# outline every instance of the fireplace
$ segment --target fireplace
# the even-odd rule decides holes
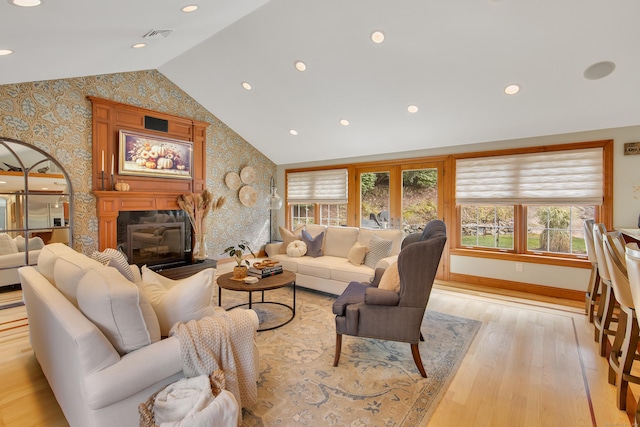
[[[191,227],[186,213],[181,210],[165,210],[155,211],[123,211],[119,213],[117,220],[117,248],[126,254],[130,263],[140,266],[145,265],[152,269],[164,269],[191,264]]]

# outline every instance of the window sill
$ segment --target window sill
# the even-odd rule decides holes
[[[522,262],[539,264],[554,265],[577,268],[591,268],[591,264],[588,258],[564,258],[551,256],[527,254],[522,254],[508,253],[496,251],[487,251],[472,249],[454,248],[449,251],[450,256],[451,255],[474,257],[505,260],[505,261]]]

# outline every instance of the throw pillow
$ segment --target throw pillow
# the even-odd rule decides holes
[[[7,255],[19,252],[15,241],[6,233],[2,233],[0,236],[0,255]]]
[[[150,302],[158,318],[162,336],[168,336],[171,328],[177,322],[185,323],[191,320],[197,320],[214,314],[214,309],[211,304],[213,292],[213,280],[215,269],[209,268],[201,271],[189,277],[176,281],[172,287],[168,288],[163,285],[164,280],[158,279],[158,274],[143,266],[142,271],[142,282],[137,284]]]
[[[349,251],[347,258],[351,264],[358,266],[363,264],[366,255],[368,251],[368,247],[360,244],[361,243],[356,242]]]
[[[134,283],[134,273],[133,273],[125,255],[121,252],[112,248],[106,248],[103,252],[96,251],[92,253],[91,258],[100,262],[104,265],[107,265],[116,268],[125,278]]]
[[[295,240],[301,240],[301,232],[304,228],[304,225],[302,225],[292,232],[284,227],[279,227],[280,234],[283,241],[278,252],[286,255],[286,251],[289,244]]]
[[[301,257],[305,255],[307,251],[307,245],[302,241],[300,240],[296,240],[292,242],[287,246],[287,255],[290,257]]]
[[[400,292],[400,280],[399,275],[398,266],[397,262],[394,262],[385,270],[382,276],[378,285],[378,288],[381,289],[391,290],[395,292]]]
[[[376,235],[373,235],[370,241],[368,248],[369,250],[365,257],[364,264],[370,267],[375,269],[378,262],[382,259],[389,256],[390,254],[393,242],[390,240],[383,239]]]
[[[306,244],[307,248],[307,255],[311,257],[319,257],[323,256],[322,248],[324,237],[324,231],[315,237],[312,237],[306,230],[302,230],[302,241]]]
[[[41,238],[36,236],[28,240],[29,251],[42,249],[45,246],[44,242]],[[19,252],[24,252],[26,249],[26,239],[22,236],[17,236],[14,240]]]
[[[115,269],[107,268],[89,270],[80,281],[77,291],[78,306],[83,314],[97,326],[120,354],[125,354],[153,343],[151,330],[154,325],[147,325],[142,307],[143,301],[140,297],[140,293],[136,285],[128,281]]]

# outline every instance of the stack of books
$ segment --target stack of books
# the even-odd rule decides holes
[[[278,264],[270,267],[258,268],[253,266],[248,269],[248,275],[255,277],[262,278],[268,277],[282,273],[283,269],[281,264]]]

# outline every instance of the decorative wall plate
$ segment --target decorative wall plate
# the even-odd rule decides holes
[[[225,183],[227,187],[233,190],[237,190],[239,188],[241,184],[241,180],[239,175],[235,172],[228,172],[225,177]]]
[[[256,172],[255,171],[252,167],[248,166],[247,166],[242,169],[240,173],[240,177],[243,183],[246,184],[250,184],[254,182],[256,176]]]
[[[257,194],[255,190],[251,186],[245,185],[240,189],[239,194],[239,198],[241,203],[245,206],[250,207],[254,206],[257,200]]]

